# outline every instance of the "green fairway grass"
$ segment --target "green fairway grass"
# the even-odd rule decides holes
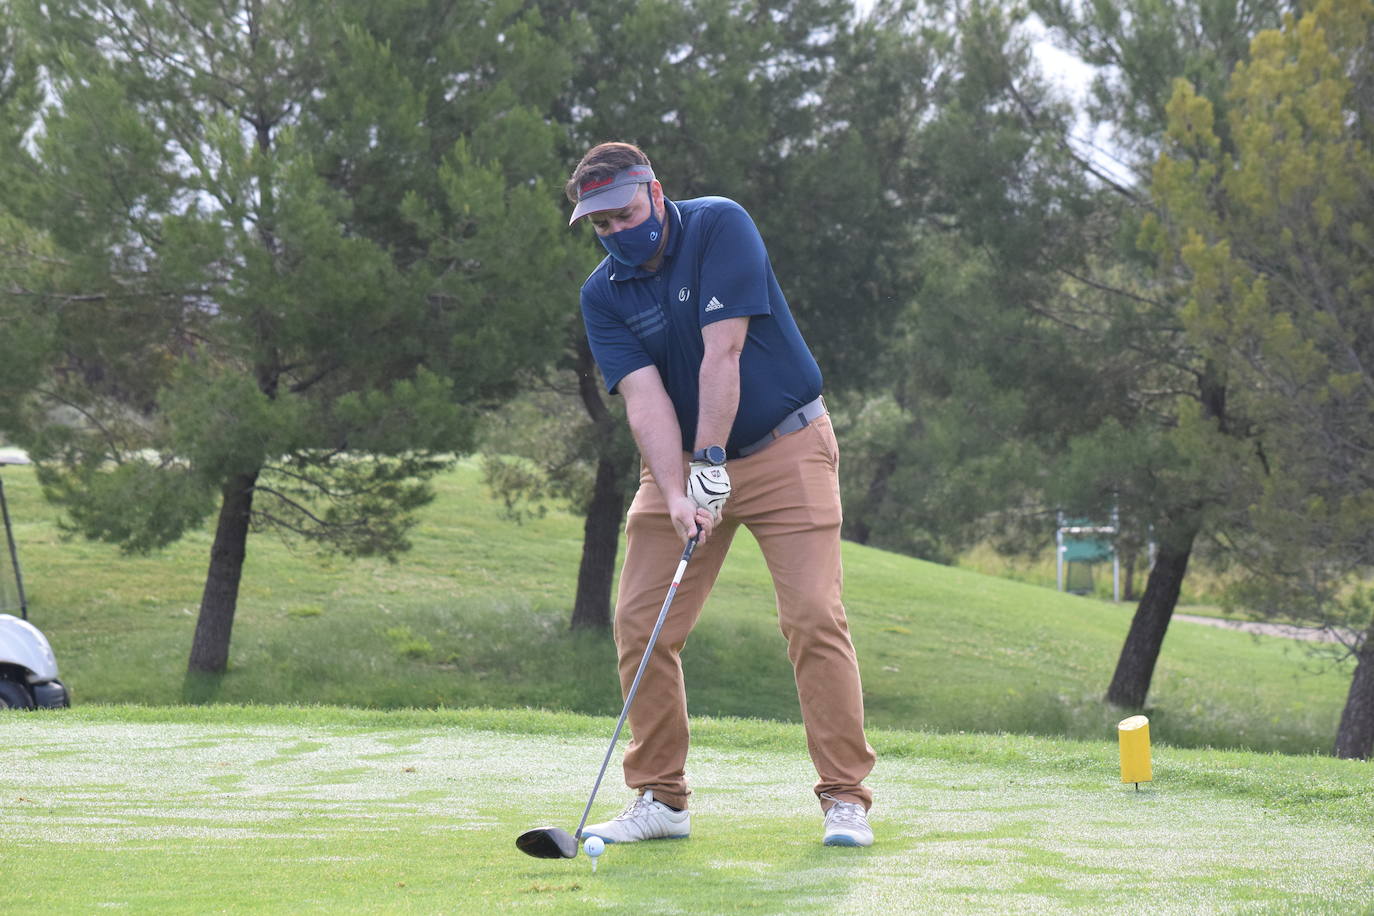
[[[527,707],[613,716],[620,704],[609,633],[567,630],[581,547],[582,521],[559,510],[519,526],[501,518],[499,503],[482,490],[477,465],[467,461],[437,480],[438,499],[422,511],[412,550],[396,562],[321,558],[263,535],[251,539],[227,676],[187,688],[183,676],[208,558],[209,534],[199,531],[154,557],[127,557],[111,546],[62,537],[54,510],[42,501],[30,468],[4,468],[35,623],[49,636],[76,703],[314,703],[367,707]],[[845,543],[845,597],[863,672],[870,724],[885,728],[1034,734],[1103,740],[1124,713],[1101,702],[1134,609]],[[1153,733],[1174,746],[1245,748],[1299,753],[1330,752],[1350,670],[1317,665],[1297,642],[1175,622],[1166,639],[1149,698]],[[693,714],[798,721],[795,688],[776,620],[770,581],[755,541],[742,531],[683,658]]]
[[[105,912],[632,913],[1360,913],[1374,900],[1374,792],[1366,765],[1344,760],[1155,747],[1155,781],[1139,792],[1118,782],[1115,743],[875,730],[875,844],[871,849],[823,848],[802,730],[796,725],[725,719],[698,719],[689,769],[696,789],[691,839],[609,847],[594,874],[587,859],[535,860],[516,851],[513,839],[531,826],[575,827],[611,730],[612,720],[528,711],[380,711],[289,708],[80,708],[7,718],[0,778],[0,912],[53,914]],[[613,768],[593,814],[610,817],[628,798]]]

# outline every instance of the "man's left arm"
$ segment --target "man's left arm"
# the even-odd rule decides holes
[[[704,346],[704,354],[699,372],[699,410],[694,449],[700,449],[713,445],[724,446],[730,434],[739,407],[740,389],[740,357],[747,335],[750,317],[725,318],[708,324],[701,329]]]

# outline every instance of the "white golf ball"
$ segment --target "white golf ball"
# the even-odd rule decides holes
[[[589,857],[595,858],[600,856],[604,851],[604,842],[600,837],[594,836],[588,836],[584,842],[584,850]]]

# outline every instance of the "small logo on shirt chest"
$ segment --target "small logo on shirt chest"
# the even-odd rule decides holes
[[[681,287],[678,293],[678,298],[680,302],[685,302],[689,300],[691,296],[691,292],[689,288],[685,287]]]

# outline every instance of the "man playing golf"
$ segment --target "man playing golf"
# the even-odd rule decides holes
[[[630,689],[685,540],[697,535],[698,545],[645,670],[629,719],[634,737],[624,757],[625,782],[639,794],[620,816],[582,830],[611,844],[690,835],[689,786],[684,772],[690,735],[680,654],[740,524],[747,526],[761,547],[775,585],[780,627],[788,642],[824,819],[825,845],[870,846],[873,836],[866,817],[873,797],[862,783],[874,766],[875,754],[865,739],[860,676],[841,598],[840,524],[837,444],[821,395],[821,374],[789,311],[757,228],[741,206],[721,197],[668,201],[645,153],[629,143],[602,143],[587,152],[565,187],[575,207],[569,224],[586,218],[609,254],[581,286],[581,309],[591,348],[610,392],[621,394],[645,466],[627,518],[627,545],[614,618],[622,690]]]

